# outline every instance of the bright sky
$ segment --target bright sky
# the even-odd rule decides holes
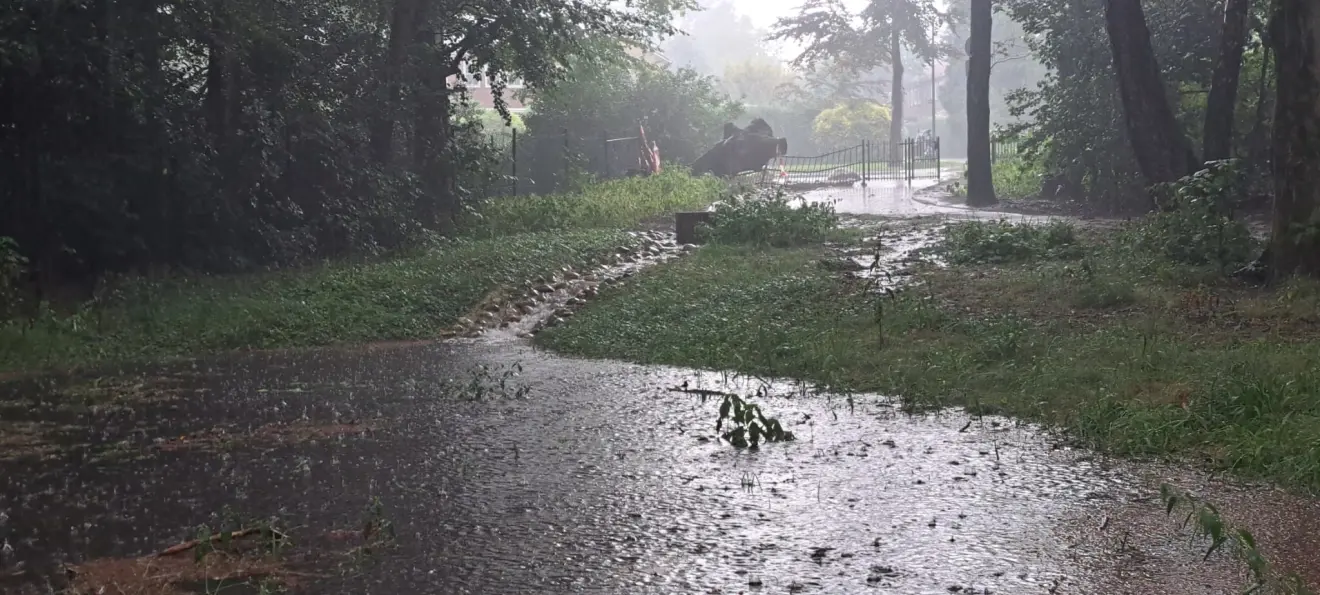
[[[757,28],[770,29],[778,18],[797,14],[804,0],[729,0],[737,12],[748,17]],[[843,5],[853,12],[859,11],[866,6],[869,0],[842,0]],[[781,52],[781,58],[791,58],[800,48],[790,47]],[[940,8],[944,8],[946,3],[942,0],[936,0],[935,5]],[[716,0],[700,0],[703,5],[710,3]]]

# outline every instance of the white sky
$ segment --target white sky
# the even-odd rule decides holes
[[[755,27],[766,30],[771,29],[776,20],[780,18],[797,14],[804,0],[728,0],[737,12],[748,17]],[[868,4],[869,0],[842,0],[843,5],[853,12],[858,12]],[[800,51],[800,47],[782,47],[779,52],[781,58],[790,59]],[[936,0],[936,6],[942,9],[946,6],[944,0]],[[704,5],[713,0],[700,0]]]

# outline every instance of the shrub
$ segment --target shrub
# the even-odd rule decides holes
[[[999,221],[970,221],[951,224],[944,230],[944,237],[936,250],[946,259],[953,264],[1018,262],[1040,259],[1072,258],[1080,255],[1075,226],[1066,222],[1054,221],[1044,225]]]
[[[1210,162],[1208,167],[1174,182],[1153,187],[1152,192],[1160,211],[1147,217],[1136,226],[1132,239],[1135,245],[1179,263],[1195,265],[1214,264],[1223,269],[1249,261],[1254,249],[1250,233],[1245,224],[1232,218],[1229,202],[1236,193],[1239,178],[1235,160]]]
[[[813,138],[819,146],[834,148],[859,144],[865,140],[887,137],[891,119],[891,113],[888,107],[874,102],[867,101],[846,103],[820,112],[813,121]]]
[[[837,228],[839,219],[832,205],[821,203],[795,205],[796,199],[790,199],[782,189],[759,194],[733,193],[717,205],[710,224],[702,226],[702,231],[710,242],[720,244],[746,244],[779,247],[799,246],[822,241]]]
[[[1040,191],[1042,180],[1042,171],[1038,163],[1030,159],[1019,157],[1011,157],[998,160],[992,165],[993,183],[997,195],[1002,198],[1019,199],[1035,196]]]

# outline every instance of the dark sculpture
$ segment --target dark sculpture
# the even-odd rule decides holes
[[[699,175],[708,173],[721,177],[732,177],[744,172],[760,170],[775,157],[785,155],[788,147],[786,138],[775,138],[771,127],[762,118],[756,118],[750,122],[746,129],[742,129],[731,123],[725,123],[723,140],[697,159],[692,166],[692,175]]]

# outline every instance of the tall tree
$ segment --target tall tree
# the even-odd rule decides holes
[[[970,31],[967,76],[968,170],[967,203],[971,206],[988,206],[996,203],[991,163],[990,126],[990,80],[992,43],[991,39],[993,11],[990,0],[971,0],[970,11]]]
[[[1266,258],[1271,274],[1277,280],[1294,274],[1320,278],[1320,6],[1313,0],[1273,0],[1269,39],[1274,48],[1277,91],[1273,140],[1273,172],[1275,191],[1271,241]]]
[[[1180,128],[1170,104],[1151,42],[1150,34],[1140,0],[1105,0],[1105,20],[1129,138],[1140,170],[1148,184],[1171,182],[1193,172],[1198,164],[1190,144]]]
[[[1203,158],[1208,161],[1226,159],[1232,156],[1233,127],[1239,80],[1246,38],[1248,16],[1251,6],[1251,0],[1225,0],[1219,52],[1207,101],[1203,131]]]
[[[889,65],[893,71],[890,85],[892,118],[890,132],[891,159],[896,156],[896,148],[902,137],[903,80],[904,70],[902,51],[905,46],[922,58],[936,58],[947,54],[949,49],[932,38],[932,31],[944,17],[935,8],[932,0],[872,0],[856,15],[849,12],[839,0],[809,0],[802,5],[798,15],[779,19],[770,38],[805,42],[805,48],[794,61],[796,65],[809,67],[828,60],[856,71],[869,70],[881,65]]]

